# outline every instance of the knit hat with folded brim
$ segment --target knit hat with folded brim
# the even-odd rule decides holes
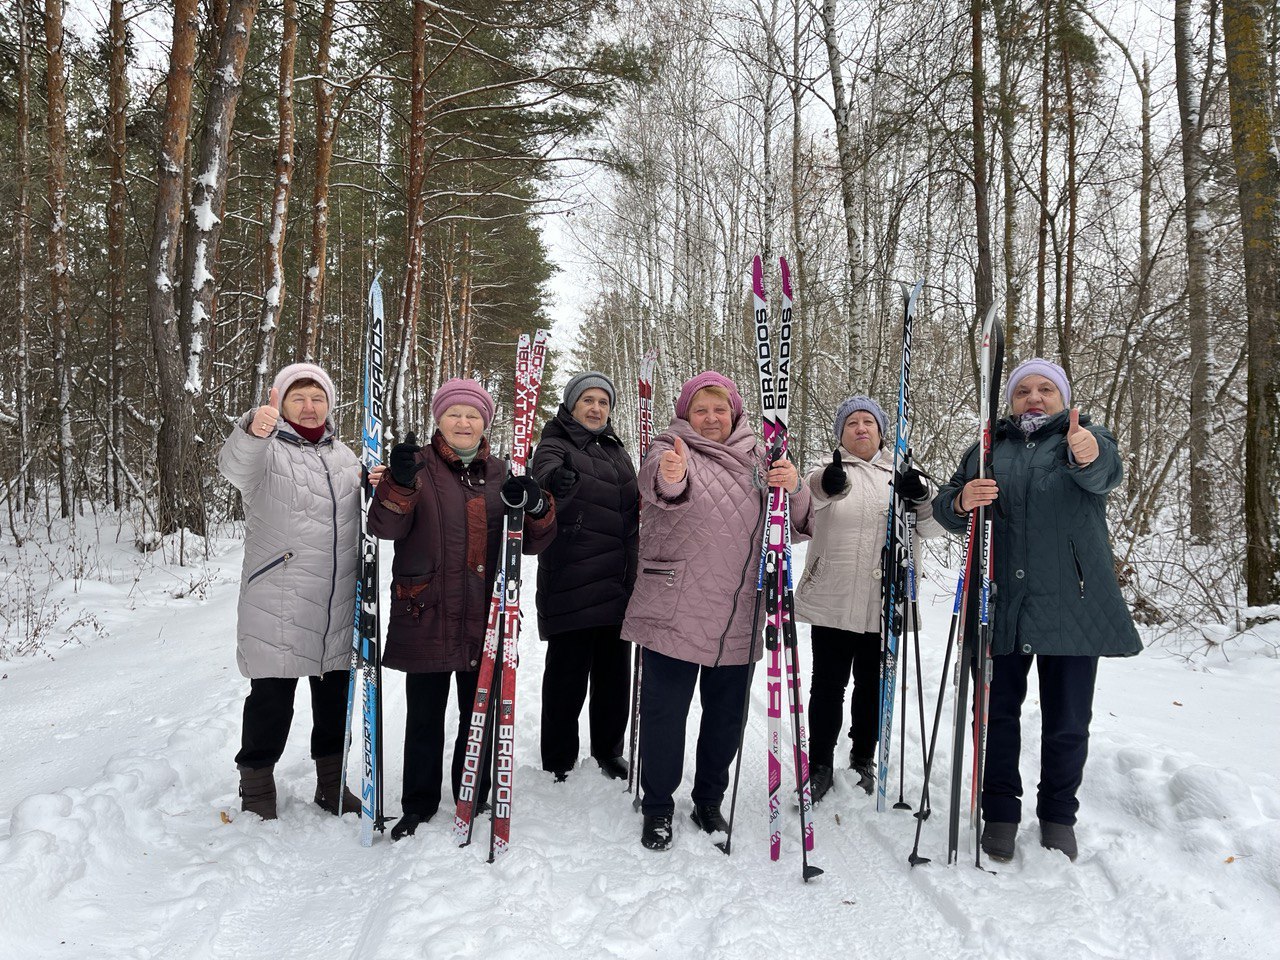
[[[596,371],[587,371],[573,377],[565,387],[563,398],[564,406],[571,411],[586,390],[594,388],[601,389],[608,395],[610,407],[616,406],[616,392],[612,381],[603,373]]]
[[[336,394],[334,385],[329,375],[320,367],[311,363],[294,363],[283,368],[277,375],[273,383],[273,388],[279,391],[279,399],[282,403],[291,388],[296,382],[303,380],[312,380],[319,384],[326,394],[330,410],[336,405]]]
[[[1066,374],[1062,366],[1042,358],[1033,358],[1024,362],[1014,369],[1008,380],[1006,390],[1006,401],[1011,407],[1014,391],[1018,383],[1028,375],[1041,375],[1054,383],[1062,395],[1064,408],[1069,408],[1071,404],[1071,388]]]
[[[454,378],[447,381],[439,387],[433,396],[431,404],[432,413],[437,422],[450,407],[459,404],[471,406],[480,411],[486,431],[492,421],[495,407],[493,399],[480,383],[473,379],[465,378]]]
[[[675,405],[675,413],[678,418],[687,420],[688,409],[693,397],[698,391],[707,387],[722,387],[728,394],[735,425],[743,411],[743,401],[736,385],[731,379],[715,371],[705,371],[684,382]]]
[[[838,407],[834,418],[833,427],[834,434],[837,444],[841,441],[846,420],[853,412],[868,412],[875,418],[879,427],[882,443],[887,433],[888,422],[886,413],[876,401],[869,397],[861,395],[855,395],[844,400]]]

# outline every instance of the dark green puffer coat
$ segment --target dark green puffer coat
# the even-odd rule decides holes
[[[1065,411],[1052,417],[1028,439],[1012,419],[1001,420],[996,426],[993,447],[993,469],[999,488],[994,517],[995,596],[993,654],[1021,653],[1048,655],[1131,656],[1143,649],[1117,582],[1105,515],[1106,494],[1121,483],[1123,468],[1113,435],[1102,425],[1091,425],[1087,414],[1079,422],[1097,437],[1100,455],[1085,468],[1069,463],[1066,437],[1070,415]],[[955,512],[954,502],[964,484],[977,476],[978,444],[969,448],[949,484],[942,487],[934,502],[934,516],[948,531],[964,534],[969,516]]]

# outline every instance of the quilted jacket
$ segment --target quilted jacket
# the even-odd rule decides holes
[[[1079,421],[1098,438],[1099,456],[1084,468],[1068,461],[1066,435],[1070,418],[1066,411],[1054,416],[1027,439],[1013,420],[1001,420],[996,427],[992,449],[994,475],[1000,489],[994,512],[995,610],[993,654],[1124,656],[1138,653],[1143,648],[1118,585],[1105,517],[1106,494],[1122,482],[1122,464],[1113,435],[1103,426],[1091,424],[1086,414]],[[934,503],[934,515],[948,531],[962,533],[969,516],[955,512],[954,501],[963,485],[977,475],[977,444],[969,448],[950,482],[940,489]]]
[[[640,472],[639,483],[642,501],[639,572],[623,626],[623,638],[671,657],[706,666],[742,664],[761,657],[763,644],[752,636],[756,580],[765,512],[764,484],[761,469],[765,452],[745,418],[741,416],[725,443],[703,439],[684,419],[673,419],[667,431],[655,438]],[[658,465],[663,453],[674,448],[674,438],[680,437],[689,448],[686,480],[671,498],[658,494]],[[812,504],[807,486],[803,484],[791,501],[792,532],[796,540],[806,539],[812,527]]]
[[[354,453],[335,438],[331,420],[318,444],[304,440],[282,418],[272,435],[262,439],[247,432],[254,413],[243,415],[222,446],[218,459],[220,472],[241,492],[246,518],[246,537],[237,622],[237,663],[242,674],[250,679],[311,676],[346,667],[349,663],[359,534],[361,469]]]
[[[557,497],[557,536],[539,558],[536,601],[539,631],[543,639],[566,631],[622,624],[636,576],[640,500],[633,462],[610,425],[597,434],[577,422],[562,404],[556,416],[545,425],[529,471],[545,487],[553,471],[566,464],[578,473],[578,480],[564,497]]]
[[[415,673],[477,670],[482,649],[489,603],[499,559],[505,509],[499,493],[508,468],[502,459],[491,456],[486,438],[471,463],[465,466],[438,431],[417,456],[424,465],[413,489],[398,486],[387,473],[378,485],[369,515],[369,527],[379,538],[395,540],[384,665],[392,669]],[[538,554],[556,534],[554,505],[541,519],[524,521],[524,554]]]
[[[857,633],[878,632],[882,615],[881,564],[888,516],[889,486],[893,470],[892,455],[883,453],[870,463],[840,447],[848,489],[835,497],[828,497],[820,487],[825,465],[811,472],[805,480],[813,498],[815,512],[813,538],[808,548],[804,573],[797,586],[795,604],[798,620]],[[916,530],[919,538],[937,537],[945,532],[932,515],[931,504],[923,504],[918,508]]]

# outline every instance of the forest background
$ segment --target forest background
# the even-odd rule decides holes
[[[552,371],[602,368],[621,386],[614,424],[633,443],[639,357],[658,347],[658,424],[682,379],[709,366],[733,375],[756,406],[747,277],[752,256],[789,257],[795,290],[792,432],[805,466],[829,456],[831,411],[848,392],[869,392],[890,409],[897,394],[903,284],[926,278],[912,346],[913,452],[935,476],[945,477],[975,434],[975,327],[992,303],[1004,321],[1010,362],[1047,355],[1068,369],[1077,403],[1118,435],[1128,479],[1109,501],[1120,580],[1140,621],[1218,646],[1259,620],[1280,616],[1280,6],[1263,1],[981,0],[893,4],[879,0],[480,0],[273,0],[5,0],[0,23],[0,383],[0,526],[18,545],[50,540],[87,515],[128,520],[141,548],[192,542],[238,517],[238,502],[213,465],[221,440],[287,361],[312,359],[338,383],[340,436],[355,437],[365,295],[380,272],[388,313],[389,438],[425,428],[427,399],[443,378],[476,375],[501,401],[493,439],[502,448],[517,333],[552,326]],[[6,631],[0,656],[33,650],[29,631]],[[12,625],[33,598],[7,591],[0,615]]]

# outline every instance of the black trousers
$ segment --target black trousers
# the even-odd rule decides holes
[[[629,713],[630,685],[630,644],[622,640],[620,625],[595,627],[553,635],[548,638],[542,688],[541,745],[543,770],[566,771],[575,767],[579,751],[579,716],[590,687],[589,719],[591,756],[600,761],[621,757]]]
[[[242,746],[235,759],[237,766],[255,769],[273,766],[283,754],[293,716],[297,678],[260,678],[250,680],[250,692],[244,702],[242,736]],[[349,674],[348,670],[339,670],[308,678],[311,690],[312,712],[311,754],[314,759],[341,754],[344,745]]]
[[[406,673],[406,719],[402,803],[402,812],[428,819],[437,812],[441,799],[446,711],[451,677],[455,677],[458,721],[451,771],[452,794],[456,803],[460,786],[478,674],[478,672]],[[490,748],[476,799],[478,805],[486,800],[490,785],[493,752]],[[493,725],[491,721],[488,732],[492,735]]]
[[[852,671],[853,681],[850,712],[853,757],[862,760],[874,759],[879,733],[880,691],[880,633],[857,633],[814,624],[811,629],[812,647],[812,676],[809,706],[810,762],[815,765],[834,766],[834,752],[842,720],[845,690]]]
[[[1042,714],[1040,782],[1037,793],[1037,817],[1044,821],[1074,826],[1079,805],[1076,795],[1081,783],[1088,750],[1088,737],[1098,658],[1086,656],[1035,656]],[[1032,656],[1015,653],[993,657],[982,803],[984,821],[1018,823],[1021,815],[1022,784],[1019,771],[1021,707],[1025,699]]]
[[[642,808],[645,815],[673,815],[674,794],[682,779],[686,724],[695,684],[699,687],[702,708],[692,799],[696,805],[719,805],[728,786],[730,768],[738,747],[745,693],[750,674],[749,665],[709,667],[669,657],[645,648],[643,655],[643,683],[640,731]]]

